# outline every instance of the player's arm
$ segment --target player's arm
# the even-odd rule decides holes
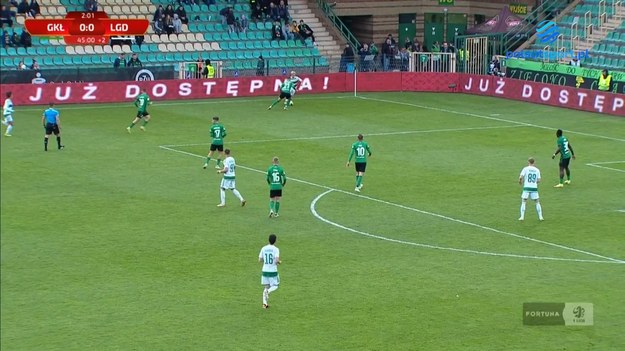
[[[61,130],[61,125],[59,116],[58,115],[54,118],[56,119],[56,123],[58,127],[59,130]]]
[[[271,183],[272,177],[271,171],[268,171],[266,178],[267,182],[270,186]]]
[[[287,181],[287,179],[285,173],[283,173],[282,176],[282,186],[286,186],[285,185]]]
[[[518,184],[519,182],[519,185],[523,186],[524,175],[522,172],[519,177]]]
[[[352,159],[355,154],[355,149],[353,146],[352,148],[349,155],[348,160],[346,164],[346,167],[349,167],[350,163]]]
[[[221,132],[222,138],[225,138],[227,134],[226,129],[224,128],[222,128],[222,134]]]
[[[553,160],[560,152],[560,148],[558,145],[558,149],[553,153],[552,158]]]
[[[46,122],[45,124],[45,111],[42,115],[42,120],[41,118],[42,124],[42,125],[45,129]]]
[[[228,167],[226,166],[225,165],[223,169],[217,171],[218,174],[224,173],[228,172]]]
[[[368,156],[371,157],[372,155],[371,149],[370,149],[369,145],[367,145],[367,149],[366,147],[368,154]]]
[[[576,157],[571,144],[569,143],[568,142],[568,147],[571,153],[573,159],[576,159]]]

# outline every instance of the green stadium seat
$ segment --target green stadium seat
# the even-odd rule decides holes
[[[239,38],[238,33],[234,32],[230,32],[228,35],[230,40],[239,40]]]
[[[54,56],[56,57],[53,57],[53,64],[56,66],[63,66],[63,61],[62,57],[58,56]]]
[[[215,25],[212,23],[206,23],[206,28],[204,29],[208,32],[213,33],[215,32]]]
[[[245,42],[241,41],[237,41],[239,42],[236,42],[236,49],[239,50],[244,50],[246,49],[246,45]]]
[[[275,48],[276,49],[280,48],[279,41],[275,40],[272,40],[270,43],[271,48]]]
[[[26,56],[27,54],[27,52],[25,48],[23,47],[18,47],[17,49],[16,47],[17,55],[22,56]]]
[[[624,55],[625,55],[625,43],[621,44],[621,45],[619,49],[619,54]],[[624,65],[623,67],[625,67]]]
[[[92,57],[92,60],[93,64],[97,64],[99,65],[103,63],[102,60],[102,58],[98,55],[96,55]]]
[[[50,66],[54,65],[54,63],[52,57],[48,56],[44,56],[42,62],[43,65],[46,66]]]
[[[208,33],[204,33],[204,37],[206,41],[211,42],[215,40],[214,38],[214,34],[210,32],[206,32]]]
[[[213,61],[218,61],[219,59],[219,57],[218,52],[212,51],[208,53],[208,59],[212,60]]]
[[[66,65],[73,65],[72,58],[69,56],[63,56],[63,64]]]
[[[223,25],[221,23],[217,23],[216,25],[215,23],[215,31],[222,32],[226,32],[227,28]]]
[[[278,43],[280,48],[287,48],[288,46],[287,41],[285,40],[280,40]]]
[[[82,65],[83,63],[81,56],[72,56],[71,58],[72,64],[78,66],[78,65]]]
[[[287,56],[287,55],[286,51],[282,50],[278,50],[277,51],[276,50],[278,57],[282,58],[286,58]]]
[[[227,59],[227,53],[224,51],[219,51],[218,54],[218,60],[222,60],[222,61]]]
[[[236,52],[234,51],[228,51],[227,54],[227,59],[230,60],[235,60],[237,59]]]
[[[209,9],[207,9],[211,12],[215,12],[218,13],[219,11],[218,7],[215,5],[209,5]]]
[[[66,53],[65,47],[63,46],[56,46],[56,54],[59,55],[65,55]]]
[[[263,47],[263,43],[260,41],[254,41],[253,44],[254,49],[262,49]]]
[[[243,69],[250,70],[255,68],[254,63],[251,61],[248,60],[243,62]]]
[[[13,59],[11,58],[3,58],[2,61],[2,65],[5,67],[9,67],[13,66]]]
[[[195,61],[195,60],[192,53],[188,52],[184,52],[186,53],[183,53],[183,60],[186,62],[190,62]]]
[[[258,56],[254,56],[254,53],[251,51],[245,51],[244,54],[244,58],[247,59],[253,59],[257,57]]]
[[[197,32],[199,30],[198,26],[199,28],[198,24],[194,23],[189,23],[188,27],[189,31],[193,32]]]
[[[254,49],[254,43],[251,41],[246,41],[245,44],[245,49],[250,50]]]
[[[254,31],[258,30],[258,27],[256,23],[252,22],[250,22],[248,28],[250,31]],[[251,32],[250,33],[251,35]]]

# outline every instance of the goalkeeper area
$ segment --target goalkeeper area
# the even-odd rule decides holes
[[[266,110],[275,97],[153,102],[147,131],[125,129],[137,113],[133,104],[59,105],[65,151],[43,151],[42,107],[16,107],[14,136],[1,140],[1,349],[6,350],[255,350],[261,347],[290,350],[614,350],[625,344],[623,292],[625,269],[625,119],[510,100],[458,94],[415,93],[297,94],[288,112],[279,106]],[[522,306],[529,302],[585,302],[594,304],[594,325],[586,327],[523,326]],[[229,191],[225,208],[218,208],[221,176],[215,172],[213,159],[207,170],[202,169],[211,141],[208,133],[212,116],[219,116],[228,133],[224,143],[237,161],[236,184],[248,203],[243,208]],[[273,232],[281,252],[280,287],[271,297],[271,309],[263,309],[258,252]],[[531,155],[542,175],[539,191],[545,221],[540,222],[529,200],[524,221],[518,222],[522,188],[518,184],[519,174]],[[269,193],[265,172],[276,155],[287,174],[279,218],[269,218]],[[345,166],[351,146],[360,132],[372,148],[360,194],[354,191],[355,168]],[[578,158],[571,161],[571,184],[559,189],[558,160],[550,159],[556,148],[556,129],[563,129]]]

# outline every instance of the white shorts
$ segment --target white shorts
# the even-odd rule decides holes
[[[292,97],[293,96],[294,96],[296,92],[296,89],[291,89],[290,93]]]
[[[279,275],[275,277],[270,277],[262,276],[261,279],[261,284],[264,285],[274,286],[278,286],[280,282]]]
[[[232,190],[236,188],[235,185],[235,180],[233,179],[222,179],[220,187],[223,189],[225,189]]]
[[[13,118],[12,115],[5,115],[4,118],[5,122],[13,122]]]
[[[523,191],[521,198],[525,200],[529,198],[531,198],[531,200],[537,200],[539,199],[539,195],[537,191]]]

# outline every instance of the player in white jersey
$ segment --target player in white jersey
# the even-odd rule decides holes
[[[520,215],[519,221],[523,221],[524,219],[526,203],[528,198],[530,198],[536,202],[536,209],[540,221],[544,220],[542,213],[542,209],[539,201],[538,184],[541,180],[540,170],[536,167],[534,158],[530,157],[528,160],[528,166],[524,167],[521,172],[519,178],[519,184],[524,188],[521,196],[522,200],[520,211],[521,217]]]
[[[3,106],[3,117],[2,124],[7,126],[6,133],[5,131],[5,136],[10,137],[13,129],[13,118],[14,106],[11,99],[12,97],[12,92],[6,92],[6,99]]]
[[[240,200],[241,206],[245,206],[246,202],[240,193],[236,188],[235,179],[235,173],[236,163],[234,158],[229,154],[231,153],[230,149],[225,149],[224,152],[226,156],[223,162],[224,168],[217,171],[218,174],[223,174],[223,178],[221,182],[220,189],[220,196],[221,202],[216,206],[221,207],[225,207],[225,190],[232,190],[235,196]]]
[[[290,71],[290,76],[288,80],[292,83],[293,87],[291,90],[291,99],[289,103],[290,106],[293,106],[293,98],[297,90],[298,86],[302,81],[302,79],[301,78],[297,76],[295,71]]]
[[[280,280],[277,266],[281,263],[280,256],[280,250],[275,245],[277,237],[274,233],[269,236],[269,244],[264,246],[259,253],[259,262],[263,264],[262,270],[261,283],[264,287],[263,294],[263,308],[269,308],[268,302],[269,294],[278,289]]]

